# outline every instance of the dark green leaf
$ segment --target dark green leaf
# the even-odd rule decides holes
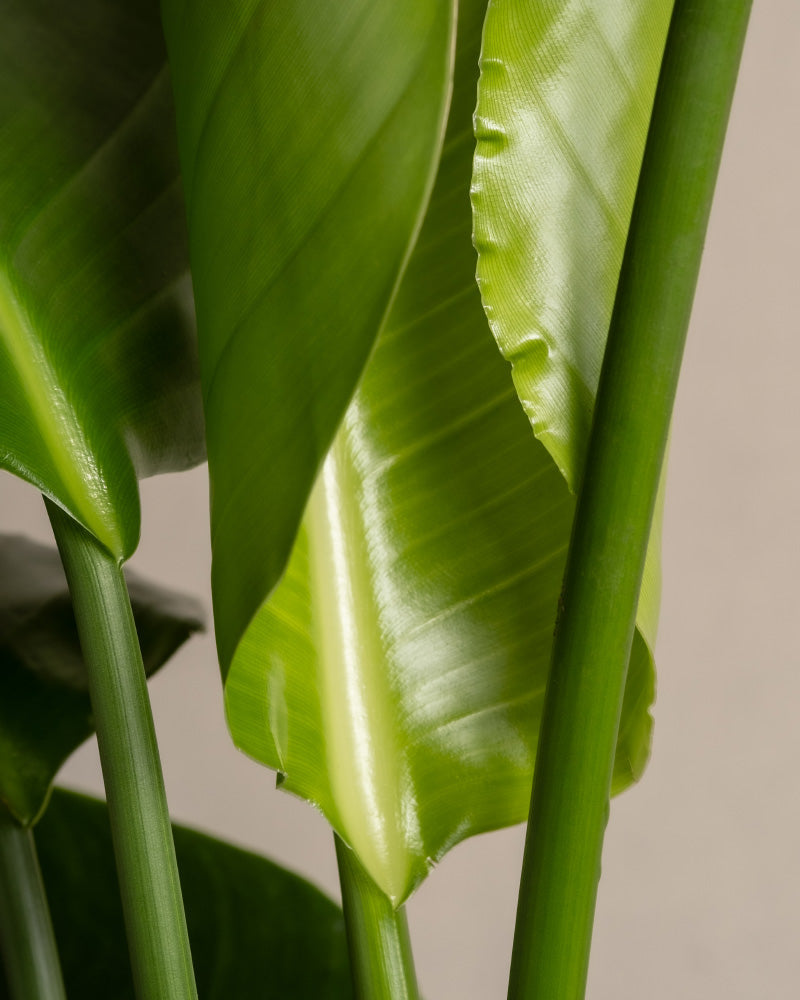
[[[27,479],[71,513],[119,558],[129,556],[140,533],[137,476],[186,467],[203,457],[202,429],[181,189],[179,180],[171,94],[156,0],[109,3],[104,0],[5,0],[0,13],[0,383],[0,465]]]
[[[572,494],[546,450],[532,435],[486,323],[474,277],[469,192],[473,147],[471,123],[484,2],[471,0],[460,6],[455,92],[440,170],[424,226],[384,331],[318,481],[285,579],[259,613],[237,652],[225,684],[229,725],[240,748],[283,773],[283,785],[317,804],[393,902],[401,902],[449,847],[470,834],[521,821],[526,814],[556,607],[573,509]],[[648,754],[653,680],[651,657],[641,636],[636,637],[614,781],[617,791],[639,775]]]
[[[35,823],[45,806],[52,781],[64,760],[94,731],[86,675],[66,580],[57,551],[21,537],[0,535],[0,798],[23,825]],[[203,610],[195,600],[146,582],[132,572],[127,578],[147,675],[161,667],[192,634],[202,628]]]
[[[204,1000],[247,1000],[269,996],[284,1000],[348,1000],[352,997],[343,917],[339,908],[308,882],[266,860],[180,826],[173,829],[199,994]],[[45,817],[36,829],[36,841],[61,956],[68,996],[85,1000],[135,1000],[133,990],[106,807],[94,800],[56,789]]]
[[[253,615],[283,572],[311,486],[385,317],[429,194],[440,146],[452,67],[453,0],[358,0],[320,5],[309,0],[245,0],[235,3],[164,0],[163,15],[176,98],[180,153],[186,193],[193,277],[196,298],[212,495],[213,578],[217,642],[224,671]]]

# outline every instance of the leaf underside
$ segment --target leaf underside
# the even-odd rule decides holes
[[[352,995],[342,910],[309,883],[263,858],[177,825],[173,830],[198,991],[205,1000],[226,1000],[264,996],[350,1000]],[[68,995],[83,1000],[135,1000],[106,807],[104,803],[56,789],[47,813],[36,831],[36,843],[51,910]],[[0,967],[0,1000],[6,999]]]
[[[18,536],[0,536],[0,799],[23,826],[35,824],[46,806],[52,781],[63,762],[94,730],[88,683],[66,580],[57,550]],[[147,676],[160,668],[189,637],[203,627],[203,608],[193,599],[152,584],[129,572],[127,580]]]
[[[137,476],[185,468],[202,460],[204,445],[183,206],[174,133],[174,118],[157,2],[136,0],[122,5],[96,0],[7,0],[0,15],[0,382],[0,466],[25,478],[75,517],[118,557],[128,557],[140,534]]]
[[[490,337],[474,275],[469,194],[474,146],[471,127],[484,3],[474,0],[460,4],[455,86],[442,160],[424,225],[387,322],[313,492],[286,576],[256,616],[237,649],[226,680],[226,709],[234,739],[244,751],[279,771],[283,787],[317,804],[394,903],[401,903],[447,850],[468,835],[522,821],[526,815],[552,632],[573,509],[573,495],[547,449],[531,433],[503,361]],[[642,773],[649,749],[654,668],[646,640],[652,619],[645,615],[634,643],[615,768],[614,791],[619,791]]]

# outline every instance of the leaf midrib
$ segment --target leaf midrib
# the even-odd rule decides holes
[[[311,605],[315,610],[313,626],[317,638],[320,690],[320,710],[326,735],[327,771],[341,820],[341,831],[385,892],[398,903],[407,890],[409,876],[407,830],[401,828],[402,774],[403,747],[397,738],[395,723],[397,716],[386,668],[386,656],[363,534],[358,531],[358,515],[345,509],[354,502],[348,479],[347,456],[341,439],[327,458],[307,510],[307,528],[309,537]]]

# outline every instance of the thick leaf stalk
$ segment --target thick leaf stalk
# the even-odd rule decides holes
[[[196,1000],[197,995],[165,791],[139,643],[124,576],[115,558],[59,507],[46,500],[47,509],[65,569],[87,671],[109,811],[136,994],[140,1000]]]
[[[386,895],[372,880],[351,850],[337,835],[335,841],[338,862],[355,1000],[419,1000],[419,996],[405,911],[403,907],[395,909]]]
[[[12,1000],[65,1000],[66,997],[55,938],[31,829],[24,828],[15,821],[0,803],[0,954],[2,958],[0,980],[4,969]]]
[[[599,387],[587,459],[564,580],[536,766],[520,894],[509,993],[510,1000],[580,1000],[584,995],[615,743],[644,560],[686,334],[724,136],[751,4],[750,0],[677,0],[668,36]]]

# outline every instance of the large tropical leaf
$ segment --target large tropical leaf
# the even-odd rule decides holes
[[[432,183],[442,132],[451,74],[454,0],[355,0],[321,5],[313,0],[253,0],[212,4],[191,0],[163,0],[163,16],[175,91],[181,159],[186,192],[192,267],[197,310],[212,498],[213,584],[217,641],[224,672],[250,619],[284,569],[311,486],[369,354],[393,294]]]
[[[67,584],[57,550],[17,536],[0,536],[0,799],[20,823],[27,826],[36,823],[46,804],[52,782],[63,761],[94,731],[87,679]],[[197,601],[142,580],[134,573],[126,574],[146,672],[149,676],[167,661],[192,634],[202,628],[203,612]]]
[[[491,0],[486,17],[475,123],[477,140],[472,192],[479,286],[491,328],[504,357],[511,363],[514,385],[537,438],[545,445],[573,490],[577,489],[583,467],[597,385],[673,0],[574,0],[558,5],[532,5],[522,0]],[[660,499],[652,532],[638,614],[638,625],[651,645],[655,639],[659,598]]]
[[[568,487],[546,450],[532,435],[487,326],[474,276],[469,191],[473,151],[472,122],[484,1],[470,0],[460,6],[455,89],[443,156],[429,211],[390,316],[313,494],[285,580],[259,614],[238,650],[225,683],[229,725],[240,748],[280,771],[284,787],[316,803],[394,903],[401,902],[449,847],[470,834],[523,820],[527,813],[542,698],[573,503]],[[638,776],[648,753],[653,682],[651,658],[641,635],[636,635],[615,773],[617,791]]]
[[[265,859],[182,827],[174,827],[174,837],[199,995],[206,1000],[247,1000],[263,996],[292,1000],[350,1000],[352,995],[343,918],[339,908],[310,884]],[[60,953],[68,995],[83,1000],[135,1000],[106,807],[98,801],[56,789],[47,812],[36,831],[36,841]],[[0,1000],[6,1000],[2,972],[0,967]]]
[[[130,555],[140,532],[137,476],[186,467],[203,457],[202,427],[182,202],[174,135],[174,121],[157,0],[110,3],[105,0],[5,0],[0,11],[0,383],[0,465],[24,477],[66,509],[118,557]]]

